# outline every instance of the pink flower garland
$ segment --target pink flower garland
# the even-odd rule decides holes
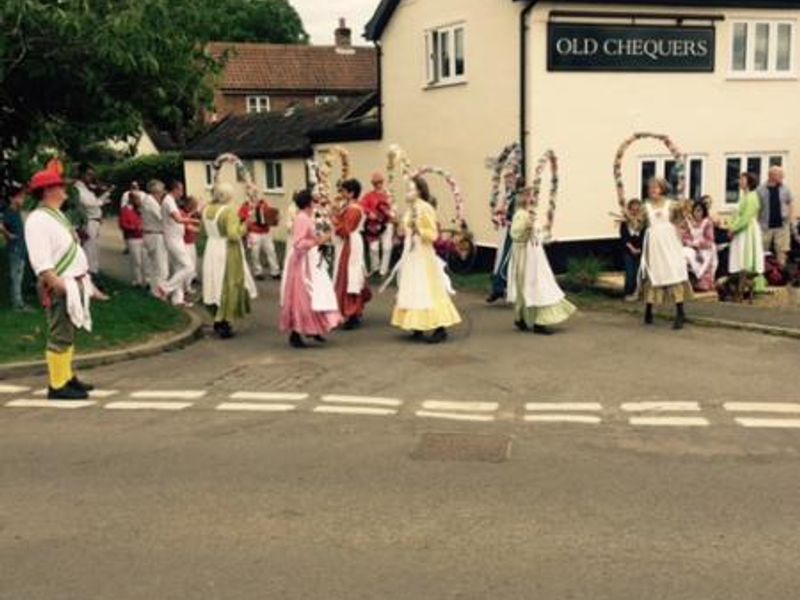
[[[492,176],[492,186],[490,196],[491,219],[496,229],[508,225],[508,208],[506,196],[500,202],[500,187],[504,172],[513,175],[515,179],[515,186],[518,186],[523,177],[521,171],[522,153],[520,144],[515,142],[506,146],[497,157]],[[506,189],[506,195],[512,190]]]
[[[540,158],[536,166],[531,191],[531,201],[528,207],[534,224],[536,220],[536,211],[539,205],[542,182],[544,169],[549,166],[551,172],[549,202],[544,230],[545,234],[545,241],[551,239],[557,203],[557,197],[559,185],[558,168],[558,160],[553,150],[548,149]]]
[[[257,187],[254,182],[251,173],[245,166],[243,162],[239,157],[232,153],[224,153],[215,158],[212,163],[213,177],[213,184],[215,187],[218,183],[222,168],[225,163],[233,164],[237,172],[237,176],[244,181],[247,196],[251,199],[257,199],[259,195]]]

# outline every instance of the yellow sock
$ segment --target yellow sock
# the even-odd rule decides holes
[[[70,373],[71,368],[70,366],[71,362],[68,352],[56,353],[58,352],[47,351],[46,356],[46,360],[48,365],[50,385],[53,389],[60,389],[64,387],[71,378]]]

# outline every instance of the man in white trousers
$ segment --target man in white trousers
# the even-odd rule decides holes
[[[161,203],[166,193],[164,183],[158,180],[151,180],[147,187],[149,193],[142,195],[141,212],[143,230],[144,256],[144,263],[145,273],[152,294],[156,295],[160,286],[168,277],[168,265],[166,249],[164,241],[161,211]]]
[[[182,183],[173,180],[167,187],[167,193],[163,198],[161,205],[161,214],[164,242],[167,252],[170,271],[170,277],[157,288],[157,296],[164,300],[170,299],[175,306],[191,306],[191,302],[185,301],[185,289],[194,277],[194,268],[184,240],[187,225],[197,226],[198,222],[193,219],[185,217],[178,206],[178,202],[182,199],[184,191]]]
[[[120,209],[119,222],[126,244],[130,261],[133,287],[145,287],[144,252],[142,209],[142,192],[131,192],[127,204]]]
[[[281,272],[270,225],[270,213],[275,214],[274,210],[263,197],[256,200],[249,199],[242,205],[239,211],[239,216],[241,220],[248,223],[247,246],[250,257],[251,266],[254,277],[258,280],[264,280],[264,268],[262,262],[262,257],[266,257],[270,276],[274,279],[280,279]],[[272,224],[276,224],[272,218]]]
[[[395,228],[394,224],[395,218],[391,197],[384,188],[384,177],[382,173],[377,172],[372,175],[371,181],[373,189],[362,198],[362,205],[366,215],[365,234],[369,249],[369,272],[371,276],[378,271],[383,278],[388,274],[394,242]]]
[[[93,189],[97,182],[94,169],[89,164],[81,163],[78,169],[78,179],[75,183],[75,187],[78,192],[79,200],[87,218],[86,239],[83,243],[83,248],[87,258],[90,274],[97,275],[100,269],[98,243],[103,217],[102,209],[109,201],[110,188],[98,198]]]

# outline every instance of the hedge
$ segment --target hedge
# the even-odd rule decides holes
[[[118,201],[124,191],[128,190],[132,181],[138,181],[142,187],[146,186],[147,182],[153,179],[158,179],[166,183],[170,180],[182,180],[184,171],[182,154],[175,152],[149,155],[133,158],[98,168],[98,174],[101,181],[116,186],[113,196],[114,200]]]

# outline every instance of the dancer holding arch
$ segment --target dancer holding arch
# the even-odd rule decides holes
[[[575,306],[567,300],[556,280],[544,249],[552,234],[558,185],[557,158],[549,149],[537,163],[533,187],[525,190],[521,196],[521,205],[516,210],[509,229],[512,247],[508,271],[507,301],[514,306],[514,325],[521,331],[533,330],[535,334],[548,335],[552,333],[551,327],[562,323],[569,319],[576,310]],[[539,194],[543,172],[548,163],[551,169],[551,180],[550,201],[545,227],[537,225],[536,210],[539,204]]]

